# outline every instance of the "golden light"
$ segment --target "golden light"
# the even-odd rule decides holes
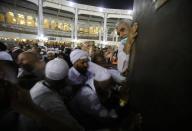
[[[20,21],[20,24],[23,25],[25,24],[25,21]]]
[[[51,24],[56,22],[53,20],[52,19]]]
[[[22,14],[17,14],[17,24],[24,25],[25,25],[26,21],[25,23],[25,16]]]
[[[31,16],[27,16],[26,18],[26,22],[27,26],[30,26],[35,27],[35,21],[33,17]]]
[[[56,20],[51,20],[51,29],[55,29],[57,26],[56,22],[54,21]]]
[[[63,30],[67,32],[70,31],[70,25],[68,23],[64,23],[63,29],[65,29]]]
[[[14,16],[14,13],[12,12],[8,12],[9,15]]]
[[[34,18],[31,16],[27,16],[28,21],[29,20],[32,20]]]
[[[0,13],[0,22],[4,22],[5,20],[4,14]]]
[[[6,15],[7,23],[12,24],[16,24],[16,19],[15,21],[14,13],[12,12],[7,12]]]
[[[18,14],[19,19],[20,18],[24,18],[24,15],[20,14]]]
[[[44,28],[49,28],[49,21],[46,17],[44,20]]]
[[[63,23],[59,22],[58,24],[58,28],[61,29],[62,29],[63,25]]]

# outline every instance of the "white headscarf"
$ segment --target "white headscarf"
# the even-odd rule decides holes
[[[46,78],[48,78],[52,80],[61,80],[65,78],[67,76],[69,68],[68,65],[65,60],[64,60],[60,58],[56,58],[50,61],[46,64],[45,73]]]
[[[77,60],[81,59],[85,59],[89,57],[88,53],[84,51],[79,49],[76,49],[70,53],[70,59],[73,65]]]

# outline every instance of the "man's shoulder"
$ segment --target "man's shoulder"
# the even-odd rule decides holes
[[[51,93],[52,95],[53,92],[47,87],[42,83],[45,81],[41,81],[37,82],[30,90],[30,92],[32,99],[33,99],[42,95],[46,94],[50,94]]]
[[[73,67],[71,67],[68,72],[68,76],[74,76],[72,77],[76,76],[79,76],[81,74]]]
[[[30,92],[33,102],[45,109],[55,110],[53,109],[56,107],[58,107],[63,108],[64,104],[64,103],[61,98],[58,94],[51,90],[43,84],[43,81],[39,81],[39,82],[35,84],[35,85],[30,91]]]

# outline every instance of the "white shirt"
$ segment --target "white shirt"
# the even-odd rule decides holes
[[[68,74],[68,79],[70,80],[71,84],[76,85],[83,84],[88,80],[94,77],[96,73],[98,73],[99,70],[103,70],[103,67],[100,66],[92,62],[88,62],[88,70],[86,74],[87,75],[83,75],[81,74],[73,67],[70,68]]]
[[[128,55],[123,51],[124,47],[124,46],[126,43],[128,38],[125,38],[121,40],[118,50],[118,57],[117,55],[118,59],[117,68],[120,73],[122,73],[126,71],[128,67],[129,59],[129,55]]]
[[[83,85],[86,81],[92,77],[92,73],[88,71],[86,74],[87,75],[83,75],[78,72],[74,67],[72,67],[69,69],[68,76],[69,81],[70,79],[70,84],[75,85]]]
[[[56,117],[65,121],[71,125],[73,125],[74,129],[79,130],[83,130],[82,128],[75,119],[71,116],[66,107],[63,100],[62,99],[57,93],[51,90],[46,86],[42,83],[45,81],[40,81],[36,83],[30,91],[30,94],[32,99],[35,104],[39,106],[43,109],[48,113],[55,116]],[[33,131],[48,130],[46,125],[43,123],[39,121],[36,121],[22,115],[21,114],[19,121],[20,127],[21,129],[19,130],[28,131]]]
[[[55,92],[51,90],[46,86],[42,83],[45,81],[40,81],[36,83],[30,91],[31,97],[34,103],[42,108],[49,113],[69,123],[75,127],[76,127],[77,130],[81,128],[77,121],[71,116],[61,97]]]

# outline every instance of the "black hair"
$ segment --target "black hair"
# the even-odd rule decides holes
[[[65,79],[57,80],[52,80],[46,77],[45,77],[44,81],[45,79],[44,85],[45,85],[52,90],[61,90],[59,89],[65,86],[65,81],[66,83]]]
[[[0,42],[0,51],[4,51],[7,50],[7,46],[2,42]]]

